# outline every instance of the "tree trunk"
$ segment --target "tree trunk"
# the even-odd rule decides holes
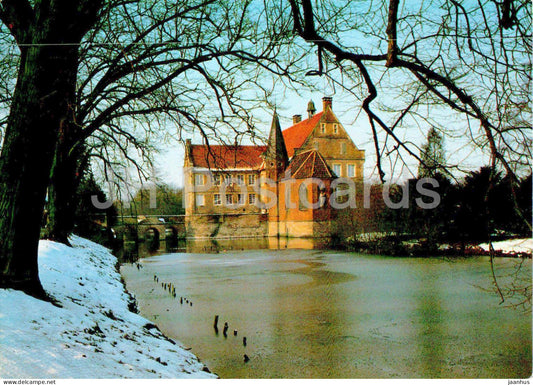
[[[14,92],[0,159],[0,287],[18,289],[39,298],[47,298],[40,282],[38,274],[38,246],[47,189],[56,145],[63,126],[73,119],[74,113],[73,109],[79,56],[79,44],[86,33],[95,23],[103,0],[57,0],[45,2],[3,1],[0,16],[2,22],[6,25],[21,48],[21,54],[17,82]]]
[[[78,58],[77,47],[45,46],[39,45],[28,48],[22,58],[6,131],[6,135],[0,159],[0,287],[8,287],[22,290],[37,297],[46,297],[38,276],[37,253],[44,205],[58,132],[72,114],[70,101],[73,100]]]
[[[48,188],[48,203],[47,205],[48,213],[46,226],[44,234],[44,238],[63,243],[70,246],[68,238],[73,232],[74,228],[77,197],[77,193],[83,171],[83,166],[84,146],[80,145],[73,149],[70,141],[60,137],[57,147],[52,168],[50,184]],[[71,136],[72,133],[65,133],[65,135]]]

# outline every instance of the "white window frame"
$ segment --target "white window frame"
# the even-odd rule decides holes
[[[347,167],[347,175],[349,178],[353,178],[356,177],[356,165],[354,164],[348,164]],[[350,171],[351,169],[353,172],[352,174]]]
[[[338,132],[338,125],[336,124],[334,124],[333,127],[334,134],[337,134]]]
[[[341,177],[342,175],[342,164],[333,164],[333,171],[336,175],[337,177]],[[339,170],[339,172],[336,172],[336,168],[340,169]]]
[[[322,134],[326,133],[326,125],[327,124],[323,123],[321,125],[321,133],[324,133]]]
[[[254,174],[249,174],[248,177],[248,185],[255,185],[257,180],[256,175]]]
[[[206,183],[205,182],[204,174],[199,173],[198,175],[198,173],[193,175],[195,175],[195,186],[202,186]]]
[[[220,186],[221,182],[221,175],[217,173],[215,174],[213,174],[213,184],[216,186]]]
[[[196,197],[196,205],[197,207],[201,207],[205,206],[205,195],[203,194],[197,194]]]
[[[340,151],[341,154],[344,155],[346,154],[347,148],[346,142],[341,142],[340,145],[341,146]]]
[[[225,201],[226,205],[233,205],[234,200],[233,199],[233,194],[225,194]]]
[[[240,185],[244,185],[244,175],[242,174],[238,174],[236,180],[237,180],[237,184]]]
[[[217,193],[213,195],[213,204],[216,206],[220,206],[222,204],[221,195],[222,194]]]
[[[237,193],[237,205],[244,205],[245,203],[245,194],[243,194],[239,193],[238,195]]]
[[[248,204],[251,205],[255,205],[256,203],[256,194],[254,193],[249,193],[248,196]]]

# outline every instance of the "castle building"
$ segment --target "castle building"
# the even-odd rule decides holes
[[[313,101],[308,102],[308,119],[302,120],[300,115],[294,115],[292,126],[282,131],[276,111],[273,117],[266,146],[234,145],[193,145],[190,140],[186,141],[184,168],[184,190],[187,236],[194,237],[284,236],[289,237],[328,237],[337,232],[339,213],[332,200],[338,201],[334,191],[363,181],[364,151],[357,148],[333,112],[331,98],[323,97],[323,112],[316,113]],[[339,177],[343,178],[343,183],[338,183]]]

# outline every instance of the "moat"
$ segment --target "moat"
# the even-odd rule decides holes
[[[182,252],[140,258],[141,269],[132,264],[123,264],[121,270],[129,291],[135,294],[142,315],[156,323],[166,335],[188,347],[215,373],[224,378],[521,378],[531,376],[531,310],[507,306],[511,301],[501,304],[493,286],[489,260],[485,257],[452,260],[440,258],[394,258],[324,250],[286,249],[236,250],[226,247],[213,253],[201,244],[195,250],[208,250],[200,253]],[[514,276],[519,259],[498,258],[494,263],[501,287],[522,279],[531,281],[531,260],[526,260]],[[172,283],[177,297],[162,287],[161,283]],[[219,333],[215,333],[213,323],[214,315],[219,315]],[[224,321],[230,326],[226,338],[223,334]],[[242,360],[245,353],[251,360],[246,363]],[[192,302],[180,304],[180,297]],[[243,337],[247,337],[247,347],[243,346]],[[247,249],[243,243],[235,248]]]

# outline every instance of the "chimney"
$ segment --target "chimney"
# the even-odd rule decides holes
[[[293,115],[293,124],[297,124],[297,123],[301,122],[302,118],[302,116],[300,115]]]
[[[190,159],[192,156],[192,148],[191,139],[186,139],[185,148],[185,159]]]
[[[332,97],[324,97],[322,98],[323,104],[323,110],[324,112],[329,105],[329,109],[333,110],[332,109]]]

